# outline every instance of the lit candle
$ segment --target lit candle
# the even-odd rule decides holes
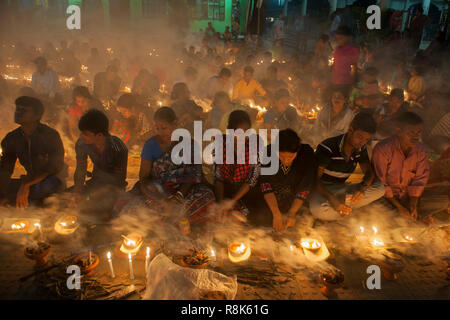
[[[150,247],[148,247],[147,246],[146,251],[147,249],[146,254],[145,267],[146,277],[148,273],[148,268],[150,260]]]
[[[40,223],[35,223],[34,225],[38,228],[40,236],[40,241],[42,241],[43,237],[43,236]]]
[[[134,274],[133,270],[132,257],[131,253],[128,254],[129,262],[130,276],[130,280],[134,280]]]
[[[377,234],[378,230],[375,226],[372,226],[372,228],[374,232],[374,234]]]
[[[111,278],[115,278],[115,277],[112,261],[111,256],[111,252],[107,252],[107,257],[110,269],[111,274]]]

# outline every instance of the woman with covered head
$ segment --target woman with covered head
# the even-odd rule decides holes
[[[172,134],[178,127],[178,121],[174,111],[168,107],[162,107],[155,112],[154,123],[157,134],[146,141],[141,154],[141,161],[139,175],[139,181],[134,187],[130,194],[119,202],[118,209],[129,203],[132,195],[139,195],[150,208],[168,213],[180,212],[188,218],[191,223],[196,224],[207,221],[214,218],[209,209],[215,202],[215,195],[204,183],[201,164],[194,164],[196,149],[191,139],[191,154],[188,163],[176,164],[172,156],[172,150],[179,142],[171,140]]]
[[[335,87],[331,89],[331,97],[330,101],[318,114],[314,129],[314,145],[317,145],[321,141],[327,138],[342,134],[346,132],[354,116],[352,111],[347,104],[348,98],[345,91],[339,87]]]
[[[296,215],[302,207],[305,200],[307,199],[315,184],[317,165],[313,150],[308,144],[302,144],[300,139],[296,133],[290,129],[286,129],[279,132],[279,145],[278,152],[279,167],[276,173],[272,175],[265,175],[261,174],[259,183],[262,194],[263,193],[266,205],[259,211],[252,224],[266,226],[272,226],[276,231],[284,230],[295,225]],[[269,154],[274,151],[272,145],[267,146]],[[269,164],[262,167],[271,166]]]
[[[235,217],[245,220],[249,214],[255,214],[254,210],[257,203],[261,202],[262,198],[258,199],[258,195],[256,187],[260,173],[260,163],[257,155],[259,139],[257,135],[249,136],[244,136],[240,139],[238,135],[223,135],[223,152],[222,163],[214,165],[214,183],[216,198],[219,203],[227,199],[231,200],[226,209],[220,212],[227,215],[233,212]],[[251,121],[249,116],[244,110],[235,110],[229,116],[227,129],[236,130],[241,129],[244,133],[251,128]],[[232,159],[227,154],[227,148],[233,148]],[[253,159],[252,160],[252,155],[256,155]],[[243,151],[242,155],[238,153]]]

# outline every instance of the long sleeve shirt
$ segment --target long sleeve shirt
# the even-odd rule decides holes
[[[32,80],[30,85],[33,90],[39,95],[49,96],[50,97],[54,97],[56,93],[60,92],[60,85],[58,76],[56,72],[48,68],[43,74],[39,72],[34,72],[32,76]]]
[[[25,169],[27,173],[22,182],[29,182],[44,174],[53,175],[57,175],[63,171],[64,167],[64,149],[62,141],[58,132],[44,124],[38,124],[37,128],[30,135],[26,135],[20,127],[7,134],[1,143],[2,149],[2,155],[0,163],[0,197],[4,197],[8,189],[11,176],[13,173],[16,162],[18,158],[20,163]]]
[[[128,150],[124,143],[118,138],[114,136],[108,136],[107,139],[105,148],[102,154],[98,153],[94,145],[85,144],[81,139],[78,140],[75,146],[77,166],[74,175],[74,184],[77,189],[83,186],[84,184],[87,171],[87,158],[90,158],[94,166],[92,178],[102,182],[106,185],[113,185],[118,187],[122,187],[126,186],[127,163],[128,155]]]
[[[261,84],[257,81],[253,79],[248,82],[248,83],[243,79],[239,80],[234,87],[232,100],[254,99],[255,95],[255,93],[257,93],[262,96],[266,96],[266,92],[263,88]]]
[[[381,141],[375,147],[373,151],[372,158],[373,166],[377,176],[385,186],[385,195],[388,199],[395,196],[402,198],[407,195],[414,197],[421,197],[430,174],[430,169],[427,152],[424,146],[420,143],[411,149],[406,157],[402,150],[398,138],[395,136]]]

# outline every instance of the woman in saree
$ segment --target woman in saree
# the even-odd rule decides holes
[[[174,164],[171,155],[173,147],[179,142],[170,140],[172,133],[177,127],[177,119],[174,111],[168,107],[162,107],[155,112],[154,119],[155,129],[157,134],[146,141],[141,154],[141,160],[139,176],[139,180],[129,194],[140,197],[148,207],[166,215],[171,215],[176,212],[182,212],[183,218],[187,218],[192,225],[210,221],[214,219],[214,214],[210,208],[215,202],[214,193],[204,183],[201,164],[194,164],[194,152],[192,152],[190,164]],[[126,197],[118,205],[119,209],[130,203],[131,197]],[[195,150],[192,144],[191,150]]]

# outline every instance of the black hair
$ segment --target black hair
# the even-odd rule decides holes
[[[373,134],[375,133],[377,128],[377,124],[375,120],[371,114],[367,112],[358,112],[360,113],[356,114],[351,123],[350,126],[354,131],[358,130]]]
[[[301,140],[297,134],[294,130],[288,128],[283,130],[279,131],[279,152],[287,152],[294,153],[298,151],[300,146]]]
[[[283,88],[280,88],[282,89],[278,89],[274,94],[273,97],[275,100],[279,100],[285,97],[290,97],[289,91],[287,89]]]
[[[116,73],[115,74],[119,71],[118,70],[116,66],[111,64],[111,65],[108,66],[106,70],[106,72]]]
[[[95,109],[90,109],[84,113],[80,118],[78,126],[80,131],[88,131],[97,134],[101,133],[108,136],[109,126],[109,121],[106,115],[102,111]]]
[[[252,74],[254,73],[254,69],[250,66],[246,66],[244,69],[244,73],[252,73]]]
[[[219,74],[219,77],[229,77],[227,78],[231,77],[231,73],[230,69],[226,68],[222,68]]]
[[[399,115],[395,120],[397,127],[402,128],[407,125],[416,125],[423,124],[423,120],[420,116],[415,113],[408,111]]]
[[[348,26],[342,26],[338,28],[336,32],[336,35],[353,36],[353,34],[351,30]]]
[[[212,101],[212,106],[216,106],[218,101],[222,99],[227,99],[229,103],[231,100],[229,96],[226,92],[222,91],[218,91],[214,96],[213,103]]]
[[[170,124],[174,123],[177,119],[176,115],[173,109],[169,107],[161,107],[155,112],[154,117],[154,121],[164,121]]]
[[[21,96],[15,100],[15,104],[16,106],[20,106],[30,108],[32,109],[34,114],[40,117],[38,118],[41,119],[44,113],[44,106],[40,100],[36,98],[28,96]]]
[[[330,37],[328,37],[330,36],[326,34],[322,34],[320,37],[320,41],[321,40],[324,42],[328,42]]]
[[[117,102],[117,106],[124,107],[122,108],[130,109],[136,105],[135,97],[131,94],[129,93],[125,93],[120,96]]]
[[[83,97],[89,99],[91,99],[92,98],[88,88],[84,86],[78,86],[73,89],[72,96],[72,97],[74,101],[76,97]]]
[[[404,100],[404,90],[401,88],[396,88],[392,89],[392,90],[390,94],[390,97],[397,97],[401,99],[402,100]]]
[[[234,129],[234,130],[242,124],[247,124],[251,127],[251,121],[249,116],[247,112],[242,110],[235,110],[230,113],[228,121],[227,129]]]
[[[338,92],[342,94],[346,100],[347,99],[348,99],[349,92],[347,91],[349,90],[344,87],[339,86],[335,85],[337,86],[332,86],[330,92],[330,100],[332,97],[333,93]]]
[[[364,74],[366,74],[370,76],[377,77],[379,73],[378,69],[374,67],[368,67],[364,70]]]
[[[183,82],[177,82],[179,83],[175,83],[172,89],[171,95],[171,99],[174,100],[178,99],[179,96],[181,91],[185,90],[189,90],[187,84]]]

